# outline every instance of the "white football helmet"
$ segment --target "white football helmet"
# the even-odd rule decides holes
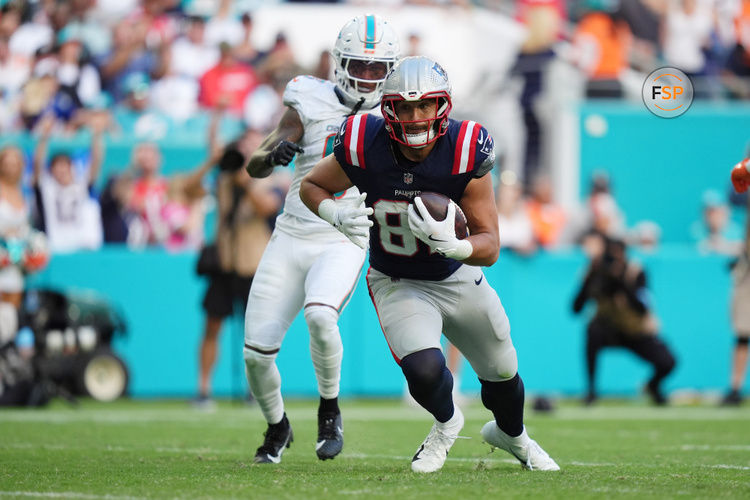
[[[358,16],[346,23],[340,32],[332,52],[336,65],[335,71],[336,83],[351,105],[363,99],[362,107],[369,109],[374,107],[379,103],[382,93],[382,87],[386,76],[400,56],[400,45],[398,36],[388,22],[377,15],[367,14]]]
[[[423,56],[405,57],[398,62],[387,76],[383,89],[381,109],[390,137],[400,143],[411,147],[420,148],[432,143],[447,131],[449,114],[452,108],[451,87],[446,72],[436,61]],[[428,119],[416,120],[401,120],[396,113],[396,103],[403,101],[419,101],[435,99],[435,114]],[[427,122],[427,130],[416,133],[407,133],[408,125]]]

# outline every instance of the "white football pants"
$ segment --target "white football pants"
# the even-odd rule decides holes
[[[337,324],[339,314],[346,305],[357,283],[366,253],[342,235],[312,235],[310,239],[294,237],[277,229],[266,248],[252,283],[245,316],[245,349],[246,373],[251,390],[268,422],[277,424],[283,416],[284,411],[281,393],[281,378],[274,361],[289,327],[303,306],[310,335],[310,350],[321,396],[330,399],[338,396],[343,348]]]
[[[510,324],[498,295],[488,283],[480,267],[463,265],[452,275],[441,281],[394,279],[370,267],[367,276],[368,287],[389,347],[398,362],[409,354],[429,348],[441,349],[441,333],[467,358],[479,378],[489,381],[501,381],[510,379],[516,374],[518,367],[516,352],[510,336]]]

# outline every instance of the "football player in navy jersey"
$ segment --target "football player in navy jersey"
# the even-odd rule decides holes
[[[279,463],[283,452],[293,438],[292,429],[285,412],[281,391],[281,376],[275,361],[285,335],[296,315],[302,310],[310,335],[310,350],[319,390],[317,455],[321,460],[332,459],[341,452],[343,445],[343,423],[338,403],[343,347],[338,326],[339,315],[346,306],[359,278],[366,256],[366,242],[348,239],[314,214],[301,202],[298,194],[301,179],[319,160],[330,153],[341,122],[344,118],[378,107],[385,76],[401,54],[398,35],[387,21],[376,15],[359,15],[346,23],[340,32],[332,52],[336,65],[336,83],[299,75],[288,83],[282,99],[287,108],[279,123],[250,158],[246,169],[252,177],[266,177],[278,166],[288,166],[296,156],[294,177],[270,241],[264,252],[250,290],[245,319],[244,359],[249,386],[268,424],[263,444],[256,450],[255,463]],[[339,194],[338,202],[356,211],[362,204],[361,196],[355,187]]]
[[[440,347],[441,332],[463,353],[480,378],[482,403],[495,415],[480,431],[485,441],[512,454],[529,470],[560,470],[557,464],[526,432],[523,423],[524,386],[517,372],[517,356],[510,337],[510,324],[498,296],[485,279],[480,266],[492,266],[499,254],[499,238],[492,180],[489,174],[494,162],[494,143],[487,130],[476,122],[450,120],[451,92],[447,75],[440,65],[426,57],[405,57],[386,76],[381,104],[382,118],[371,115],[351,116],[343,123],[334,145],[334,153],[321,160],[303,179],[299,194],[305,205],[354,241],[370,241],[370,267],[367,277],[370,294],[391,352],[405,375],[411,395],[435,418],[434,425],[414,456],[411,466],[415,472],[439,471],[465,420],[451,396],[453,380]],[[431,217],[419,195],[427,191],[439,192],[451,198],[444,221]],[[355,185],[365,198],[366,208],[343,204],[333,199],[333,194]],[[457,204],[466,215],[470,235],[463,239],[456,238],[454,220]]]

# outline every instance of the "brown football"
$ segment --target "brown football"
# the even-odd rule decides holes
[[[440,221],[445,219],[450,201],[450,198],[440,193],[426,191],[419,195],[429,213],[435,220]],[[467,220],[461,208],[456,204],[455,222],[454,223],[456,237],[459,239],[465,239],[468,235]]]

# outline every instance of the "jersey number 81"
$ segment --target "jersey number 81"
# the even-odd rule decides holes
[[[402,256],[413,256],[418,250],[417,240],[409,228],[407,210],[409,203],[404,201],[379,200],[373,205],[374,215],[379,227],[379,236],[381,244],[384,250],[389,253]]]

